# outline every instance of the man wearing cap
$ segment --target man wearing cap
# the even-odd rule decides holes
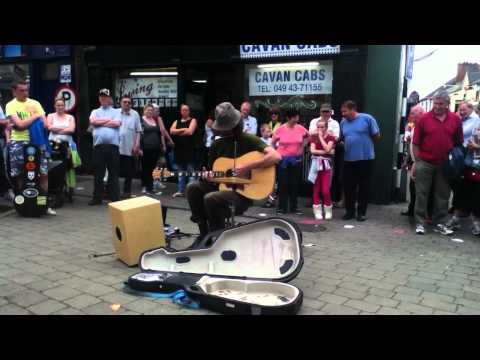
[[[241,175],[253,169],[272,166],[281,160],[281,155],[271,147],[266,145],[256,136],[243,132],[243,123],[240,112],[234,108],[231,103],[226,102],[217,106],[215,112],[215,120],[212,126],[215,133],[223,136],[212,144],[209,151],[208,162],[209,169],[212,169],[213,164],[217,158],[224,157],[232,158],[241,156],[252,151],[259,151],[265,155],[263,159],[246,165],[236,167],[236,174]],[[209,232],[225,228],[225,219],[230,216],[230,204],[234,205],[237,214],[243,213],[248,207],[252,205],[252,201],[233,191],[219,191],[218,186],[205,179],[187,185],[186,194],[192,213],[192,220],[198,224],[200,231],[199,241]]]
[[[451,190],[450,186],[442,171],[442,165],[447,158],[450,151],[455,145],[463,145],[463,134],[462,123],[459,116],[449,110],[450,98],[447,92],[443,91],[433,97],[433,107],[431,111],[423,115],[416,125],[412,142],[413,153],[416,160],[412,168],[412,176],[416,177],[416,203],[415,208],[416,224],[416,233],[422,236],[425,232],[425,228],[428,198],[432,186],[434,187],[433,210],[432,219],[437,225],[436,230],[445,235],[450,235],[453,231],[440,222],[446,217]]]
[[[311,120],[309,127],[309,132],[312,137],[318,135],[317,123],[321,119],[328,120],[328,131],[332,133],[332,135],[338,139],[340,136],[340,126],[338,122],[332,118],[332,108],[329,103],[325,103],[321,105],[320,112],[320,117],[315,119]]]
[[[110,201],[117,201],[120,199],[119,188],[119,169],[120,158],[119,151],[121,119],[121,115],[119,110],[113,108],[111,95],[109,89],[103,89],[99,91],[99,101],[101,106],[97,109],[93,110],[90,116],[90,123],[93,127],[93,155],[94,177],[95,175],[93,197],[88,205],[98,205],[102,204],[103,189],[103,179],[105,175],[105,171],[108,170],[108,193]]]

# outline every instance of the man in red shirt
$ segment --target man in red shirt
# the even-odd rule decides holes
[[[442,172],[442,164],[446,160],[451,149],[455,146],[463,144],[463,133],[461,120],[458,115],[449,111],[450,99],[448,93],[442,92],[433,97],[433,107],[431,111],[423,115],[416,126],[412,143],[414,156],[416,160],[412,168],[412,175],[416,177],[416,184],[417,188],[415,213],[417,222],[416,233],[423,235],[425,231],[425,226],[428,198],[431,187],[434,187],[433,221],[437,224],[437,229],[446,236],[453,232],[442,223],[448,212],[448,205],[451,189],[449,184]]]

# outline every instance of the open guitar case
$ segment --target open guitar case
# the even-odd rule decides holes
[[[192,249],[181,251],[170,251],[164,247],[147,251],[140,256],[139,264],[141,272],[131,276],[126,283],[132,290],[148,292],[171,293],[183,289],[191,299],[199,303],[201,307],[225,314],[297,314],[303,301],[303,294],[301,290],[287,283],[295,278],[303,267],[302,234],[296,223],[280,218],[270,218],[247,223],[212,233],[208,235]]]

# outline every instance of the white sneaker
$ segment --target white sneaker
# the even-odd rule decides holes
[[[419,235],[424,235],[425,233],[425,229],[423,225],[421,224],[417,224],[416,227],[416,234]]]
[[[443,224],[437,224],[435,231],[438,232],[443,235],[450,235],[454,233],[455,232]]]
[[[329,206],[324,206],[325,212],[325,220],[331,220],[333,216],[332,210],[333,206],[331,205]]]
[[[142,187],[141,193],[144,194],[148,193],[147,192],[146,187]]]
[[[57,215],[57,214],[52,208],[48,208],[47,210],[47,214],[50,215]]]
[[[314,216],[316,220],[323,220],[322,206],[320,205],[313,205],[313,210]]]

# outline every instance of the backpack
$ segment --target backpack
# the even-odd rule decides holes
[[[454,146],[450,151],[447,158],[442,166],[443,174],[447,180],[452,180],[459,179],[464,174],[465,162],[465,149],[461,146]]]

